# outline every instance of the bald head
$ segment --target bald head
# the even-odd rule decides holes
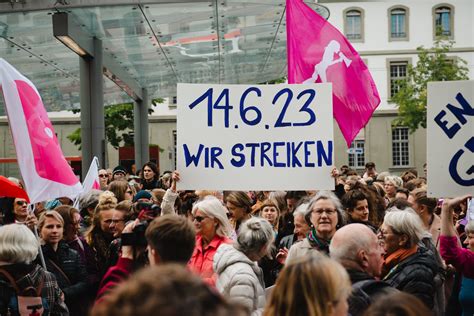
[[[349,224],[336,231],[331,241],[330,248],[330,256],[341,263],[347,268],[362,270],[373,276],[379,275],[382,261],[382,251],[378,243],[376,234],[367,226],[362,224]]]

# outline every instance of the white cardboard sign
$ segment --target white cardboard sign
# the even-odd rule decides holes
[[[239,190],[308,190],[323,189],[330,190],[334,188],[334,179],[329,175],[333,164],[333,135],[332,84],[325,83],[314,85],[219,85],[197,84],[178,84],[177,149],[177,167],[182,177],[178,185],[178,189]]]
[[[434,197],[453,197],[474,192],[474,81],[453,81],[449,82],[433,82],[428,84],[427,129],[427,165],[428,195]]]

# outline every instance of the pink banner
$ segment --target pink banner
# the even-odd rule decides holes
[[[371,75],[365,64],[349,42],[339,31],[323,18],[300,0],[286,0],[286,14],[288,69],[288,83],[303,83],[308,84],[329,82],[333,84],[333,106],[334,116],[349,147],[356,135],[367,123],[380,102],[379,94]]]

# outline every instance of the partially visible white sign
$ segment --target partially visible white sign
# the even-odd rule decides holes
[[[347,153],[350,154],[362,154],[364,152],[362,148],[349,148],[348,150],[347,148]]]
[[[428,84],[427,125],[427,161],[428,195],[435,197],[453,197],[474,192],[474,81],[452,81],[448,82],[433,82]]]
[[[178,185],[179,189],[238,190],[297,190],[334,189],[334,179],[330,176],[333,163],[333,151],[332,84],[304,85],[228,85],[178,84],[177,149],[177,167],[182,177]]]

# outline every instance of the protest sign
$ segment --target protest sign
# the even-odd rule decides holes
[[[177,169],[181,174],[181,179],[178,185],[178,189],[241,190],[299,190],[334,189],[334,180],[330,175],[333,162],[333,128],[331,83],[308,85],[226,85],[178,84],[177,153]]]
[[[474,81],[452,81],[450,82],[433,82],[428,84],[427,129],[427,159],[428,195],[434,197],[453,197],[474,192]]]

